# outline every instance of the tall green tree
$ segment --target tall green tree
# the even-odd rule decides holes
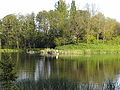
[[[79,28],[79,36],[83,41],[88,43],[90,40],[91,35],[92,37],[91,23],[91,16],[89,12],[87,11],[80,10],[78,13],[79,17],[79,19],[77,19],[79,22],[78,26],[79,25],[80,25]],[[77,17],[78,17],[78,16],[77,15]]]
[[[46,34],[48,34],[50,27],[50,17],[49,12],[45,11],[41,11],[43,12],[39,12],[36,17],[36,19],[38,23],[38,29]]]
[[[93,31],[94,29],[95,38],[96,36],[97,41],[99,41],[99,39],[102,39],[101,35],[103,31],[105,28],[105,17],[102,13],[98,13],[98,14],[92,17],[92,22],[93,20],[92,27]]]
[[[69,25],[69,27],[68,25],[69,29],[68,31],[70,35],[70,38],[77,37],[78,31],[77,33],[78,29],[77,31],[78,27],[77,29],[78,24],[78,20],[76,20],[80,17],[79,16],[76,9],[75,1],[72,1],[70,11]]]
[[[50,42],[51,40],[49,38],[49,34],[51,26],[50,21],[50,13],[46,11],[41,11],[43,12],[39,12],[36,17],[37,22],[37,26],[39,33],[40,31],[42,35],[43,33],[42,37],[43,36],[40,41],[41,43],[41,47],[43,45],[45,47],[51,47]],[[51,43],[52,43],[52,42],[51,41]]]
[[[2,21],[0,19],[0,50],[2,47],[2,37],[3,39],[2,30]]]
[[[30,49],[32,46],[32,49],[35,45],[34,41],[35,43],[35,37],[34,37],[36,30],[35,17],[34,13],[31,14],[26,16],[26,32],[27,36],[26,34],[27,41],[27,45]]]
[[[53,23],[58,22],[56,23],[57,27],[56,30],[53,31],[58,33],[56,35],[58,36],[55,36],[54,40],[58,40],[56,39],[59,38],[57,39],[62,38],[65,40],[67,39],[65,39],[67,36],[67,27],[66,27],[68,23],[68,17],[69,13],[68,12],[68,8],[66,2],[63,0],[59,0],[56,5],[55,10],[54,12],[53,10],[53,13],[55,17],[55,18],[52,19]],[[56,14],[58,16],[55,16],[55,12]]]
[[[18,19],[19,17],[19,27],[21,35],[21,44],[23,44],[22,48],[23,47],[27,48],[26,47],[32,48],[30,47],[35,47],[35,43],[33,42],[35,42],[35,38],[36,28],[35,17],[34,13],[30,14],[29,14],[25,16],[21,15],[19,15]]]
[[[5,37],[6,46],[9,48],[17,48],[15,47],[19,48],[19,31],[18,24],[18,20],[16,16],[12,14],[5,16],[2,20],[2,24],[3,32],[2,32]]]
[[[106,18],[105,23],[105,28],[103,30],[103,40],[111,40],[113,36],[115,30],[116,20],[110,18]]]
[[[68,15],[68,9],[67,11],[68,8],[66,2],[64,0],[60,0],[56,3],[55,8],[55,10],[58,10],[61,14],[62,12],[63,17],[65,17],[65,19]]]

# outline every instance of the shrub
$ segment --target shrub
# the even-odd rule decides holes
[[[58,46],[65,45],[67,43],[67,39],[63,37],[57,37],[59,38],[55,38],[54,41],[55,45]]]

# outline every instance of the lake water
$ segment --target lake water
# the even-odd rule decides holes
[[[17,80],[19,81],[24,80],[28,80],[37,81],[43,79],[43,80],[54,79],[59,79],[73,81],[87,84],[91,82],[97,84],[102,84],[106,82],[106,80],[112,80],[118,83],[119,85],[120,81],[120,55],[86,55],[72,56],[68,55],[64,56],[41,56],[38,54],[31,54],[33,55],[21,53],[15,53],[17,54],[12,54],[13,61],[14,59],[16,63],[16,69],[18,78]]]

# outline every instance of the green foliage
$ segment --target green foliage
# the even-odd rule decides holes
[[[15,47],[16,46],[16,42],[18,41],[19,32],[18,27],[18,20],[16,16],[11,14],[6,16],[5,16],[2,21],[2,25],[3,23],[2,28],[3,32],[2,30],[2,33],[4,37],[5,35],[4,40],[5,41],[7,45],[6,46],[10,48]]]
[[[42,11],[44,12],[39,12],[36,18],[39,24],[38,25],[39,30],[41,30],[46,34],[48,34],[49,27],[50,17],[48,12],[46,11]]]
[[[15,88],[18,88],[14,85],[14,81],[16,81],[17,77],[16,76],[16,72],[14,71],[15,65],[11,59],[10,60],[10,56],[4,55],[4,60],[0,61],[0,68],[2,71],[0,74],[0,79],[1,87],[5,90],[13,90],[13,88],[16,90]]]
[[[97,43],[96,37],[92,36],[90,36],[89,40],[90,38],[90,43],[94,43],[92,44]]]
[[[56,47],[56,49],[59,49],[59,53],[62,54],[74,54],[78,55],[83,54],[107,54],[116,53],[120,53],[119,50],[120,52],[120,45],[116,44],[114,44],[114,45],[110,43],[106,44],[103,44],[103,42],[101,43],[97,44],[99,43],[93,44],[80,43],[78,44],[73,44],[61,46]]]
[[[54,42],[56,46],[66,45],[65,44],[67,43],[67,39],[62,37],[57,37],[59,38],[55,38]]]
[[[104,43],[108,42],[120,44],[117,42],[119,41],[118,38],[120,34],[120,23],[115,20],[110,18],[106,18],[103,14],[99,12],[99,13],[92,10],[89,4],[86,8],[86,10],[81,10],[77,9],[75,0],[72,0],[71,5],[69,10],[68,7],[65,1],[66,0],[58,0],[58,1],[55,5],[55,10],[45,11],[40,11],[35,17],[35,14],[33,13],[25,15],[17,15],[11,14],[7,15],[2,19],[0,21],[0,47],[7,49],[10,48],[8,49],[31,48],[55,48],[55,46],[58,46],[66,44],[75,44],[81,42],[79,41],[83,41],[85,43]],[[96,8],[91,7],[94,9]]]
[[[114,49],[119,50],[120,49],[120,45],[115,44],[117,45],[110,44],[101,44],[103,43],[99,44],[88,44],[84,43],[81,43],[77,44],[66,45],[62,46],[56,48],[63,50],[61,49],[70,49],[68,50],[73,49],[73,50],[80,49],[104,49],[102,50],[106,49],[104,50],[109,49]]]
[[[74,36],[71,36],[69,40],[70,45],[71,44],[75,44],[79,42],[78,38]]]
[[[120,36],[115,37],[111,38],[113,39],[114,43],[120,44]]]
[[[64,15],[63,16],[63,17],[67,17],[68,11],[67,10],[67,6],[64,0],[59,0],[57,3],[55,9],[56,7],[56,11],[57,10]]]

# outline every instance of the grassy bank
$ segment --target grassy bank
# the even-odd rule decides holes
[[[0,52],[4,53],[8,53],[17,52],[21,52],[23,50],[21,49],[0,49]]]
[[[79,43],[80,44],[75,44],[67,45],[56,47],[56,49],[58,49],[60,54],[77,54],[75,55],[84,54],[107,54],[120,53],[120,45],[106,44],[93,44]]]
[[[55,49],[45,48],[40,49],[42,48],[37,48],[23,49],[24,50],[20,49],[0,49],[0,52],[9,52],[7,53],[12,52],[19,52],[24,51],[30,54],[41,53],[39,54],[47,55],[51,54],[49,55],[57,55],[55,54],[59,55],[57,54],[66,55],[76,55],[91,54],[109,54],[120,53],[120,45],[114,44],[92,44],[80,43],[78,44],[73,44],[56,47]]]

